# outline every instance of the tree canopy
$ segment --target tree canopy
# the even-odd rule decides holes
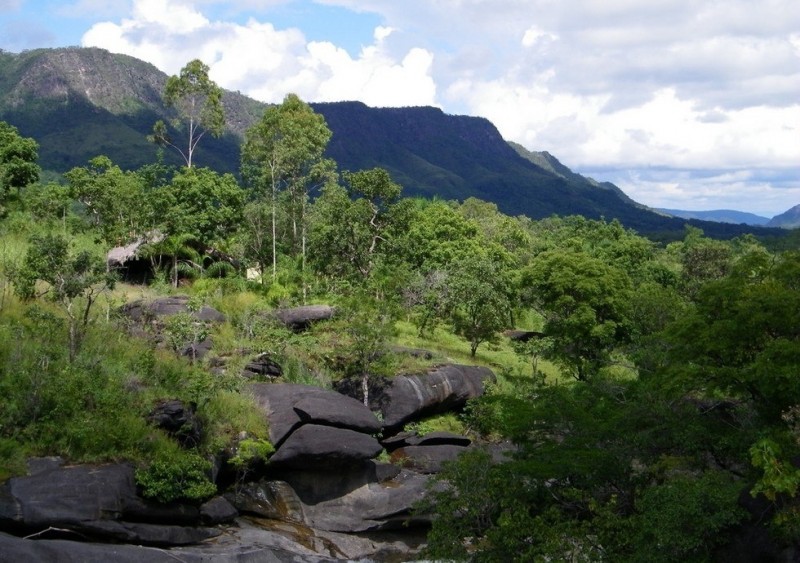
[[[171,146],[181,154],[187,167],[192,167],[194,163],[194,153],[199,143],[206,133],[219,137],[223,133],[225,122],[224,109],[222,103],[222,89],[208,77],[209,67],[200,60],[196,59],[186,64],[179,73],[168,78],[163,94],[164,101],[167,106],[175,109],[177,116],[173,123],[175,127],[186,126],[183,134],[186,138],[185,145],[170,136],[166,124],[160,119],[154,126],[152,140],[158,144]]]

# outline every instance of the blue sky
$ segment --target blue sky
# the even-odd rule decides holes
[[[794,0],[560,0],[250,0],[230,3],[213,0],[76,0],[72,2],[0,0],[0,48],[8,51],[74,45],[95,46],[145,59],[168,73],[176,73],[189,59],[200,58],[210,65],[212,78],[224,87],[273,103],[292,91],[308,101],[360,100],[372,106],[433,105],[451,113],[488,117],[506,138],[534,150],[547,150],[575,170],[618,185],[635,200],[651,206],[695,210],[728,208],[772,216],[800,203],[800,13]]]

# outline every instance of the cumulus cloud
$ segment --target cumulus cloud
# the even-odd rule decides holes
[[[299,29],[276,29],[272,24],[251,18],[244,24],[211,20],[192,4],[173,0],[136,0],[130,17],[118,23],[106,22],[96,24],[83,36],[84,46],[98,46],[147,60],[167,73],[174,74],[190,59],[199,58],[210,65],[210,77],[226,88],[240,91],[263,101],[278,102],[291,91],[310,101],[356,99],[375,106],[434,104],[435,100],[435,85],[430,73],[434,55],[424,49],[412,48],[398,60],[385,49],[385,40],[395,31],[389,27],[375,28],[373,45],[363,47],[357,58],[352,57],[343,49],[329,42],[308,42]]]

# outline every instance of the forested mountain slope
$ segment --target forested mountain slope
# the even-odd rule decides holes
[[[642,233],[674,236],[682,232],[686,220],[658,214],[632,201],[618,187],[575,174],[547,153],[533,153],[505,141],[488,119],[448,115],[435,108],[371,108],[356,102],[312,104],[315,110],[324,115],[334,136],[327,152],[344,169],[354,170],[378,166],[387,169],[395,180],[404,186],[405,194],[463,200],[472,196],[495,203],[505,213],[540,218],[554,214],[616,219]],[[0,118],[19,128],[21,134],[35,138],[40,145],[40,163],[45,171],[62,173],[102,153],[123,168],[135,168],[153,161],[157,150],[146,138],[156,120],[173,117],[160,98],[167,77],[153,66],[138,59],[93,48],[37,49],[19,54],[0,52]],[[224,92],[227,131],[220,139],[205,139],[198,149],[197,162],[221,172],[239,171],[239,148],[243,131],[258,119],[266,105],[235,92]],[[771,233],[754,227],[691,221],[711,236],[728,238],[746,232]],[[167,150],[164,157],[178,165],[178,157]]]

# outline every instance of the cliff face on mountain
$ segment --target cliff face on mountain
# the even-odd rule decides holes
[[[372,108],[358,102],[314,103],[311,106],[325,117],[333,135],[327,154],[347,171],[382,166],[404,187],[404,194],[462,200],[472,196],[495,203],[503,213],[540,218],[552,215],[580,214],[593,219],[615,219],[642,233],[680,234],[687,220],[656,213],[630,199],[615,185],[577,175],[547,152],[532,152],[505,141],[492,123],[483,118],[449,115],[433,107],[393,108]],[[17,54],[0,51],[0,119],[15,125],[23,135],[35,138],[40,144],[40,163],[47,172],[62,173],[102,153],[123,168],[135,168],[155,161],[158,149],[146,139],[157,119],[169,121],[175,116],[160,98],[167,76],[151,65],[131,57],[93,48],[36,49]],[[220,139],[203,138],[194,161],[222,172],[239,172],[239,149],[244,131],[260,117],[267,105],[230,91],[223,96],[228,128]],[[739,225],[693,222],[711,236],[730,237],[755,229]],[[167,150],[163,156],[168,163],[180,164],[179,157]]]

